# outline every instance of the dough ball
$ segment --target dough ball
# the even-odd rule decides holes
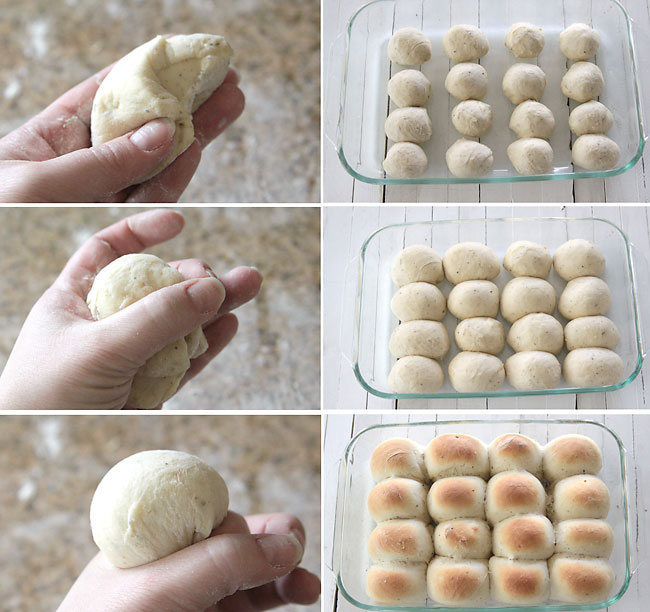
[[[530,473],[523,471],[505,471],[497,474],[489,480],[486,492],[486,514],[488,522],[494,525],[512,516],[520,514],[544,514],[546,503],[546,493],[540,481]]]
[[[449,94],[460,100],[465,100],[472,99],[479,100],[483,98],[487,92],[488,84],[488,78],[487,73],[484,67],[475,63],[468,62],[454,65],[449,72],[445,80],[445,88]]]
[[[391,478],[382,481],[375,485],[368,496],[368,511],[376,523],[393,519],[414,519],[428,523],[429,519],[426,503],[427,489],[422,483],[408,478]]]
[[[583,23],[574,23],[560,33],[560,48],[562,52],[568,59],[576,61],[586,60],[593,57],[597,53],[599,46],[599,33],[589,26]]]
[[[405,322],[413,320],[428,320],[441,321],[446,313],[446,300],[443,293],[433,284],[426,282],[414,282],[403,286],[397,291],[391,300],[390,306],[393,313],[400,321]]]
[[[613,125],[613,114],[605,105],[595,100],[591,100],[577,106],[569,115],[569,127],[577,136],[581,136],[585,134],[603,134],[610,130]]]
[[[512,25],[506,33],[505,42],[505,46],[512,52],[515,57],[522,59],[528,59],[538,56],[541,52],[544,46],[544,36],[542,28],[526,22],[520,22]]]
[[[483,479],[473,476],[463,476],[461,477],[450,477],[437,480],[430,488],[427,499],[427,504],[429,513],[436,523],[441,523],[449,520],[470,518],[483,520],[485,516],[484,506],[486,485]]]
[[[411,245],[402,250],[396,257],[392,266],[392,280],[398,287],[402,287],[410,283],[421,282],[436,284],[444,280],[443,265],[442,260],[436,251],[425,245]]]
[[[467,62],[479,59],[488,53],[489,47],[487,36],[476,26],[464,24],[460,24],[452,27],[448,30],[443,37],[443,49],[448,58],[456,62]]]
[[[507,433],[499,436],[489,445],[488,450],[490,465],[490,472],[492,476],[501,472],[515,470],[526,470],[541,480],[542,474],[542,448],[538,442],[522,434],[514,433]]]
[[[451,120],[454,126],[463,136],[477,138],[485,134],[491,128],[493,116],[492,108],[489,104],[476,100],[465,100],[456,105],[452,110],[451,116]]]
[[[546,279],[550,272],[552,264],[552,258],[547,247],[531,241],[521,240],[511,244],[506,251],[503,261],[503,267],[514,276],[522,276],[535,277]]]
[[[388,379],[388,386],[394,393],[417,394],[423,394],[434,393],[440,390],[444,382],[444,373],[438,362],[431,358],[413,355],[400,358],[392,367]]]
[[[471,519],[458,519],[439,523],[434,529],[434,549],[435,555],[457,559],[486,559],[490,557],[492,546],[492,538],[490,529],[486,521]]]
[[[95,492],[90,506],[90,521],[93,538],[102,552],[113,565],[120,568],[130,568],[155,561],[207,538],[213,529],[220,525],[227,513],[229,501],[227,486],[217,471],[197,457],[183,452],[163,450],[151,450],[134,454],[116,464],[104,475]]]
[[[455,607],[462,606],[479,606],[488,600],[490,595],[489,590],[488,564],[487,560],[472,560],[468,559],[456,560],[444,557],[435,557],[429,565],[427,574],[428,597],[438,603]]]
[[[575,165],[593,171],[600,171],[612,169],[616,166],[620,157],[620,149],[616,143],[611,139],[604,135],[598,134],[585,134],[576,139],[572,148],[572,160]]]
[[[428,562],[433,555],[433,527],[419,520],[407,519],[396,519],[379,523],[371,533],[369,537],[367,546],[370,559],[373,563],[392,562],[405,562],[409,563]]]
[[[563,376],[568,384],[575,387],[596,387],[613,385],[622,381],[624,370],[624,365],[619,355],[611,350],[600,348],[581,348],[570,351],[563,362]]]
[[[385,131],[388,138],[394,142],[412,142],[417,144],[421,144],[428,141],[431,137],[432,133],[432,123],[429,117],[426,109],[417,107],[406,107],[397,109],[391,112],[388,116],[385,122]]]
[[[611,294],[607,284],[598,277],[584,276],[569,281],[563,291],[558,302],[558,310],[562,316],[569,320],[581,317],[606,314],[611,306]]]
[[[612,528],[606,521],[597,519],[572,519],[559,522],[555,529],[556,545],[555,549],[556,553],[569,555],[610,558],[614,544],[614,537]]]
[[[98,320],[109,316],[123,309],[159,289],[184,281],[185,277],[177,270],[155,256],[147,254],[130,254],[118,258],[102,269],[97,275],[87,297],[87,304],[94,318]],[[153,409],[171,397],[176,391],[180,382],[190,366],[190,360],[204,353],[208,347],[208,342],[199,326],[184,338],[180,338],[162,349],[148,360],[136,373],[127,402],[128,407],[138,409]],[[220,284],[225,295],[225,291],[219,280],[214,281]]]
[[[452,246],[445,253],[443,259],[443,266],[446,279],[454,284],[472,280],[492,280],[500,274],[500,265],[499,260],[494,251],[482,243],[474,242],[463,242]]]
[[[450,172],[456,177],[465,178],[471,178],[483,176],[490,172],[493,164],[493,153],[491,149],[485,145],[471,140],[463,139],[459,139],[446,151],[446,162]]]
[[[389,349],[392,355],[398,359],[412,355],[418,355],[432,359],[443,359],[450,347],[450,342],[447,330],[442,323],[435,321],[416,320],[400,324],[393,332],[389,341]]]
[[[529,560],[540,560],[547,559],[554,554],[555,535],[553,526],[546,516],[534,514],[527,514],[508,518],[496,524],[493,533],[493,551],[496,556],[508,559]]]
[[[561,323],[551,315],[544,313],[530,313],[515,321],[510,329],[507,339],[508,344],[517,352],[528,351],[544,351],[556,355],[561,352],[564,344],[564,334]]]
[[[618,346],[620,339],[620,334],[615,324],[609,319],[603,316],[588,316],[574,319],[567,324],[564,331],[567,346],[567,350],[571,351],[578,348],[603,348],[613,350]]]
[[[392,77],[388,83],[388,94],[393,103],[399,107],[420,107],[425,106],[430,96],[431,90],[431,82],[420,70],[408,69],[399,72]]]
[[[606,519],[610,509],[610,494],[607,485],[594,475],[585,474],[572,476],[558,481],[552,488],[548,514],[550,519],[554,522],[580,518]]]
[[[553,151],[549,143],[545,140],[538,138],[523,138],[515,141],[507,147],[507,154],[512,164],[518,173],[527,175],[540,174],[547,174],[552,171]]]
[[[552,483],[570,476],[582,474],[590,474],[595,475],[599,473],[602,467],[602,454],[597,444],[588,437],[577,434],[569,434],[556,438],[548,443],[544,449],[543,462],[544,475],[547,481]]]
[[[463,351],[476,351],[496,355],[503,350],[505,342],[505,335],[503,325],[500,321],[490,317],[473,317],[460,321],[455,330],[454,336],[457,346]]]
[[[544,603],[549,598],[550,590],[550,582],[548,568],[545,561],[529,560],[512,560],[496,557],[492,557],[489,562],[489,569],[491,577],[491,598],[498,602],[509,604],[527,606]]]
[[[425,172],[428,165],[428,161],[425,152],[416,144],[408,142],[397,142],[389,148],[385,159],[382,165],[387,174],[391,177],[408,179],[421,177]]]
[[[396,31],[388,42],[387,52],[390,60],[398,64],[405,65],[417,65],[425,63],[431,58],[431,45],[429,39],[423,32],[411,27],[406,27]]]
[[[482,441],[470,435],[457,433],[459,434],[443,434],[432,439],[425,449],[424,455],[426,468],[430,479],[434,481],[442,478],[454,476],[477,476],[483,478],[487,478],[489,474],[489,466],[487,448]]]
[[[406,438],[392,438],[382,442],[374,449],[370,459],[370,471],[375,482],[394,477],[408,478],[423,482],[427,480],[422,448],[416,443]]]
[[[514,110],[511,116],[509,124],[510,129],[516,134],[518,138],[538,138],[547,139],[551,137],[555,127],[555,122],[553,114],[544,104],[533,100],[528,100],[519,104]]]
[[[592,242],[582,239],[574,239],[566,242],[559,247],[554,253],[553,262],[556,273],[565,280],[569,281],[579,277],[588,276],[602,276],[605,270],[605,257],[599,246]]]
[[[427,596],[426,589],[426,577],[427,563],[407,564],[383,564],[370,566],[366,576],[366,591],[369,597],[377,603],[390,605],[395,604],[424,604]]]
[[[498,287],[490,281],[479,280],[461,282],[453,288],[449,295],[448,304],[449,311],[452,315],[461,320],[478,317],[496,317],[498,313],[499,303],[499,294]]]
[[[552,314],[555,308],[556,300],[556,291],[548,281],[539,278],[522,276],[510,280],[502,290],[501,299],[501,313],[508,322],[512,323],[530,313],[541,313]]]
[[[582,103],[595,99],[602,94],[604,86],[604,79],[600,68],[595,64],[588,62],[577,62],[571,66],[561,81],[561,90],[563,94],[569,98]]]
[[[522,63],[516,63],[507,70],[502,81],[502,86],[504,94],[513,104],[517,105],[527,100],[534,100],[538,101],[543,95],[546,84],[546,76],[543,70],[538,66],[534,64]]]
[[[152,172],[140,180],[143,182],[160,172],[190,146],[194,140],[192,114],[215,90],[224,81],[233,51],[223,37],[206,34],[190,34],[166,38],[159,36],[131,51],[115,65],[101,83],[94,97],[91,115],[91,138],[93,147],[107,142],[138,128],[155,118],[166,118],[174,127],[173,144],[169,152]]]
[[[499,358],[490,354],[475,352],[460,352],[449,363],[448,373],[450,382],[456,391],[464,393],[483,393],[496,392],[503,384],[505,377],[505,367]]]
[[[525,351],[516,353],[507,359],[505,363],[506,376],[509,383],[517,390],[533,390],[558,388],[561,380],[561,367],[559,362],[553,354],[541,351]]]
[[[556,553],[548,562],[551,584],[551,598],[563,602],[584,604],[589,603],[600,603],[608,600],[614,585],[615,575],[609,562],[603,559],[591,558],[578,558]]]

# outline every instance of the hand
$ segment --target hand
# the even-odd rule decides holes
[[[119,256],[139,251],[172,238],[182,231],[184,220],[180,213],[170,210],[152,210],[131,216],[101,231],[88,240],[71,258],[58,278],[36,303],[26,320],[0,379],[0,409],[119,409],[125,407],[135,373],[148,359],[163,347],[202,324],[209,346],[207,352],[193,360],[181,386],[203,369],[232,339],[237,329],[237,318],[228,312],[256,297],[263,279],[255,268],[239,267],[221,276],[219,282],[206,264],[196,259],[169,262],[189,280],[156,291],[105,319],[94,321],[86,303],[86,298],[97,272]]]
[[[105,612],[113,609],[122,612],[254,612],[271,609],[288,603],[309,604],[316,602],[320,592],[320,582],[316,576],[298,566],[305,547],[305,530],[297,518],[286,514],[259,515],[246,517],[230,512],[224,522],[209,538],[153,563],[129,569],[116,569],[100,553],[88,564],[56,612]]]
[[[194,114],[195,142],[161,173],[141,184],[141,179],[153,171],[170,149],[173,138],[173,127],[167,120],[155,119],[135,131],[98,146],[90,147],[90,115],[94,96],[102,79],[110,71],[108,67],[70,90],[25,124],[0,140],[0,202],[176,202],[198,167],[202,150],[240,115],[244,107],[244,95],[237,86],[239,77],[231,69],[224,82]]]

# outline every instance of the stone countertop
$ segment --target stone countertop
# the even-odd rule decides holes
[[[167,409],[209,410],[214,409],[285,409],[318,410],[320,406],[320,208],[195,207],[182,209],[186,219],[184,231],[171,241],[147,250],[168,261],[196,257],[207,261],[218,274],[238,265],[254,265],[266,279],[257,298],[236,311],[240,322],[238,333],[230,345],[195,379],[166,404]],[[56,277],[74,251],[95,232],[141,209],[119,208],[0,208],[0,370],[4,366],[23,322],[31,307]]]
[[[105,472],[126,456],[147,449],[175,449],[195,454],[219,470],[229,486],[232,510],[245,514],[284,511],[298,515],[304,523],[308,537],[303,566],[320,575],[320,416],[164,415],[157,413],[139,415],[79,416],[2,416],[0,431],[0,463],[3,467],[0,488],[0,595],[3,612],[21,612],[25,610],[55,610],[82,569],[97,551],[90,532],[88,513],[93,492]],[[309,607],[285,606],[286,612],[317,612],[321,605],[317,603]]]
[[[199,170],[182,198],[183,202],[320,202],[320,4],[318,0],[201,0],[134,2],[123,0],[68,0],[62,3],[43,0],[24,0],[16,3],[1,2],[0,34],[4,51],[0,56],[0,136],[4,135],[37,113],[68,89],[158,34],[204,32],[224,35],[234,49],[233,67],[241,74],[241,87],[247,98],[245,113],[218,139],[205,150]]]

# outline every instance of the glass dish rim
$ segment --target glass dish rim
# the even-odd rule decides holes
[[[341,472],[339,478],[339,491],[343,491],[342,509],[344,508],[348,490],[343,485],[347,479],[350,452],[359,438],[370,430],[397,427],[401,428],[436,425],[512,423],[523,424],[589,424],[603,429],[613,437],[618,447],[623,498],[623,510],[625,541],[625,578],[619,591],[607,601],[594,604],[560,604],[525,606],[475,607],[437,607],[433,608],[425,606],[386,606],[367,604],[357,601],[347,590],[341,578],[340,563],[336,570],[336,584],[346,600],[360,609],[376,612],[478,612],[482,610],[489,612],[515,612],[519,609],[523,612],[572,612],[603,609],[619,601],[627,591],[631,581],[629,535],[629,512],[627,474],[625,459],[626,449],[618,434],[607,425],[601,422],[588,419],[499,418],[495,419],[457,419],[429,421],[424,420],[404,423],[379,423],[366,427],[356,434],[346,445],[341,465]],[[335,538],[339,536],[339,525],[335,532]],[[337,497],[337,507],[339,502]]]
[[[412,179],[383,177],[381,178],[369,177],[354,170],[348,162],[343,149],[342,137],[345,118],[344,103],[347,87],[349,67],[351,34],[354,23],[361,13],[370,6],[382,2],[396,2],[400,0],[370,0],[353,13],[346,26],[346,46],[342,85],[339,103],[339,114],[337,142],[337,154],[345,170],[354,178],[369,184],[390,186],[395,185],[488,184],[501,184],[561,180],[572,180],[584,178],[607,178],[621,175],[637,164],[643,154],[645,143],[643,119],[638,78],[632,21],[627,11],[619,0],[609,0],[622,11],[626,24],[633,79],[637,126],[639,130],[639,143],[635,154],[630,161],[621,167],[602,171],[579,171],[557,174],[519,175],[504,177],[484,177],[464,178],[452,177],[416,178]]]
[[[353,355],[353,371],[361,386],[368,392],[378,397],[394,400],[421,399],[450,399],[546,396],[601,392],[611,392],[625,387],[638,377],[644,360],[639,321],[639,306],[636,291],[636,278],[631,249],[632,245],[626,233],[613,222],[597,217],[494,217],[496,218],[451,219],[397,223],[384,226],[371,233],[364,241],[360,250],[358,290],[356,304]],[[389,228],[419,225],[474,223],[480,221],[491,222],[548,221],[580,221],[603,222],[614,228],[623,237],[627,258],[627,266],[632,282],[632,298],[634,314],[634,329],[637,352],[637,360],[635,369],[626,379],[616,384],[597,387],[566,387],[551,389],[525,391],[513,390],[490,392],[448,392],[423,394],[388,393],[375,388],[363,377],[359,365],[360,339],[359,331],[362,308],[364,276],[363,272],[366,252],[370,242],[377,234]]]

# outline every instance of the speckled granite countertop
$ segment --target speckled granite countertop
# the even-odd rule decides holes
[[[54,611],[82,569],[97,551],[91,537],[88,517],[90,501],[95,488],[106,471],[121,459],[141,450],[158,448],[180,450],[197,455],[218,469],[228,484],[232,510],[242,513],[286,511],[298,515],[304,523],[309,538],[303,565],[316,574],[320,574],[320,416],[186,416],[155,413],[143,415],[79,416],[2,416],[0,431],[0,462],[2,469],[0,484],[0,598],[3,612]],[[321,608],[319,603],[309,607],[285,606],[286,612],[315,612]]]
[[[237,311],[241,326],[233,342],[195,379],[166,404],[167,409],[320,409],[320,208],[208,208],[183,208],[186,222],[184,231],[172,241],[147,250],[167,260],[198,257],[208,262],[218,274],[238,265],[255,265],[265,278],[260,296]],[[141,209],[87,208],[0,208],[0,370],[4,365],[22,324],[31,307],[58,274],[71,254],[93,233]]]
[[[183,197],[183,202],[315,202],[320,200],[320,6],[319,0],[192,0],[133,2],[126,0],[68,0],[64,3],[45,0],[1,2],[0,34],[4,49],[0,57],[0,137],[20,125],[71,87],[158,34],[205,32],[225,35],[235,52],[233,65],[241,75],[241,88],[248,99],[243,116],[205,151],[198,171]]]

